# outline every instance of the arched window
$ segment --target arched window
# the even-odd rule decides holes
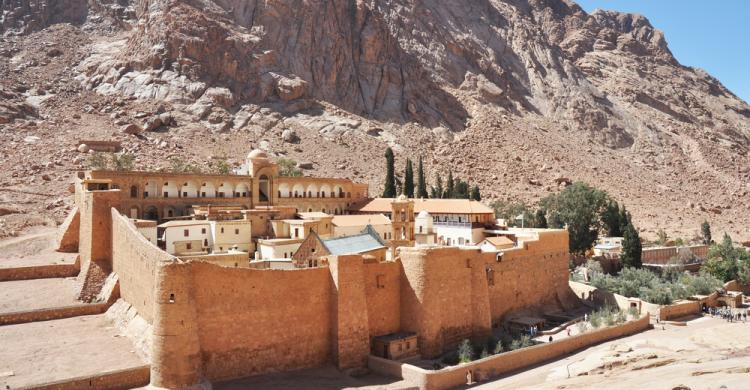
[[[133,198],[137,198],[138,196],[138,187],[134,185],[130,187],[130,197]]]

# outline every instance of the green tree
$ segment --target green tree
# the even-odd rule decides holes
[[[414,179],[413,166],[411,160],[407,158],[406,163],[404,174],[404,178],[403,193],[405,195],[409,198],[414,198]]]
[[[222,158],[215,161],[212,167],[213,172],[220,175],[227,175],[231,173],[231,167],[229,163],[227,162],[226,158]],[[301,175],[301,170],[300,172],[300,177]]]
[[[601,216],[601,220],[603,224],[608,236],[613,237],[622,237],[623,233],[621,229],[622,225],[620,218],[621,218],[619,204],[615,201],[610,201],[605,208]]]
[[[96,152],[89,156],[88,160],[88,164],[91,170],[109,170],[109,162],[104,153]]]
[[[544,209],[540,208],[536,210],[535,217],[535,227],[544,229],[548,228],[548,226],[546,216],[546,212]]]
[[[496,218],[505,219],[507,226],[520,226],[520,222],[516,221],[516,217],[520,215],[524,215],[524,222],[528,220],[526,216],[530,214],[528,207],[523,203],[519,201],[511,202],[498,200],[491,203],[490,206],[494,209]]]
[[[417,183],[416,198],[428,198],[427,188],[427,184],[423,168],[423,161],[420,155],[418,162],[417,179]]]
[[[431,198],[433,198],[438,199],[443,197],[444,192],[442,179],[439,173],[436,173],[436,176],[435,181],[436,185],[435,186],[431,188]]]
[[[638,232],[634,226],[631,223],[627,225],[623,235],[622,248],[622,252],[620,257],[623,267],[641,268],[642,264],[641,258],[642,254],[642,244]]]
[[[463,181],[458,177],[454,182],[453,194],[450,198],[459,199],[469,199],[470,195],[470,190],[468,182]]]
[[[608,202],[608,195],[604,192],[593,188],[582,182],[576,182],[557,194],[552,194],[541,200],[541,205],[548,213],[552,215],[553,221],[567,224],[569,233],[569,245],[571,253],[583,253],[591,248],[598,236],[600,214]]]
[[[701,225],[701,233],[704,246],[705,245],[711,245],[712,241],[712,238],[710,225],[708,221],[704,221]]]
[[[201,173],[201,169],[199,167],[187,162],[180,158],[175,156],[170,159],[170,164],[171,166],[170,171],[174,173],[188,173],[197,174]]]
[[[446,187],[444,195],[441,197],[447,199],[454,198],[455,184],[453,176],[452,171],[449,170],[449,174],[446,183]]]
[[[277,163],[279,170],[279,176],[292,177],[297,177],[302,176],[302,171],[297,167],[297,163],[295,160],[286,158],[278,158]]]
[[[481,201],[482,198],[481,197],[480,190],[478,185],[476,185],[473,187],[472,188],[470,196],[471,199],[477,201]]]
[[[666,245],[668,241],[668,237],[666,232],[662,229],[658,229],[660,230],[657,233],[657,245],[662,246]]]
[[[132,171],[134,166],[134,156],[130,154],[126,153],[119,153],[121,154],[111,153],[112,168],[117,171]]]
[[[385,155],[387,165],[386,170],[386,176],[383,195],[384,198],[395,198],[397,194],[396,190],[395,169],[395,160],[394,155],[392,150],[389,146],[386,150]]]
[[[721,243],[712,245],[709,250],[708,259],[702,268],[717,278],[725,282],[734,279],[738,280],[744,284],[750,284],[750,253],[741,248],[736,248],[731,237],[725,233]]]
[[[623,236],[627,225],[632,223],[632,218],[631,214],[627,211],[624,205],[623,205],[620,210],[620,215],[619,219],[620,225],[620,232]]]

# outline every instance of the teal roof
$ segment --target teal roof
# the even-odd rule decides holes
[[[331,255],[338,255],[355,254],[367,252],[378,249],[385,248],[385,244],[380,238],[371,225],[368,225],[361,234],[349,236],[327,239],[321,239],[322,244],[327,248]]]

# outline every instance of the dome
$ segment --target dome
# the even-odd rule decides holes
[[[417,217],[417,218],[424,219],[430,219],[432,218],[430,214],[425,210],[421,210],[423,211],[420,211]]]
[[[259,149],[254,149],[248,154],[247,158],[249,159],[268,158],[268,157],[267,153]]]

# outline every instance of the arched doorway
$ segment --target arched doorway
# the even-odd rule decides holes
[[[158,221],[158,211],[156,207],[154,206],[148,206],[145,210],[144,215],[144,219]]]
[[[259,202],[269,202],[270,198],[269,191],[269,180],[267,176],[265,175],[261,175],[259,179]]]

